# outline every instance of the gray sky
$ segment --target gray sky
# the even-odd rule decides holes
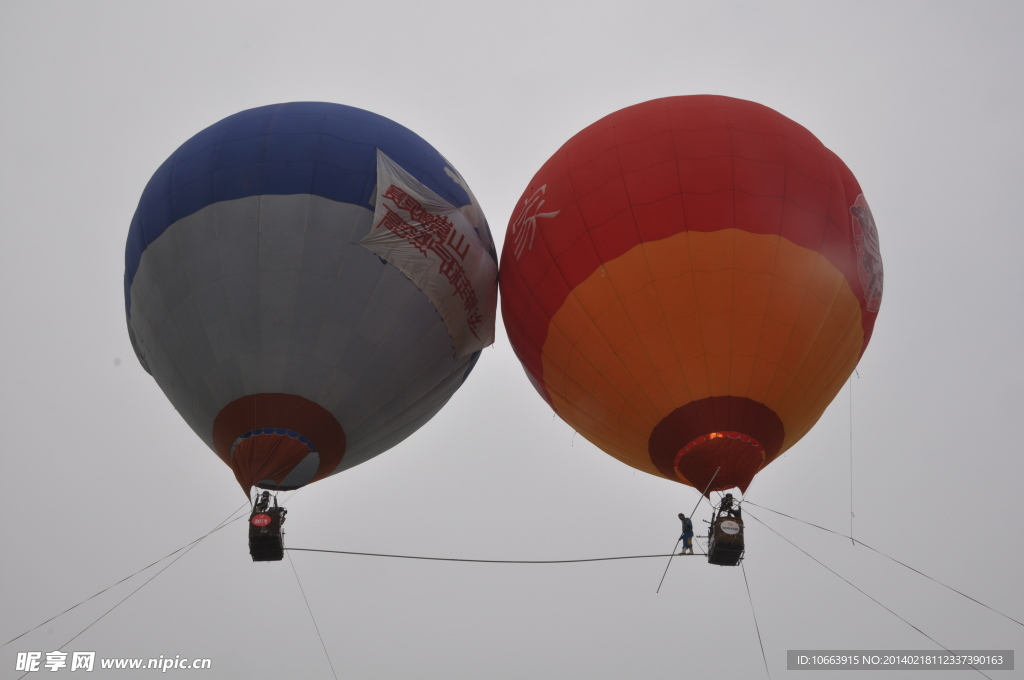
[[[142,189],[157,166],[190,135],[232,113],[271,102],[327,100],[376,111],[416,131],[452,161],[478,196],[500,245],[513,206],[535,171],[572,134],[611,111],[659,96],[712,93],[760,101],[807,127],[851,166],[879,224],[886,289],[874,336],[854,378],[807,437],[755,479],[748,500],[846,533],[850,530],[852,412],[854,533],[856,538],[1020,620],[1024,618],[1018,492],[1023,466],[1018,425],[1024,401],[1020,188],[1024,182],[1024,100],[1020,3],[879,2],[518,2],[495,7],[482,3],[249,2],[97,3],[7,2],[0,5],[0,310],[5,321],[0,356],[0,398],[5,436],[0,495],[4,502],[1,643],[209,531],[244,501],[230,470],[189,430],[133,356],[125,326],[122,281],[125,234]],[[293,560],[339,678],[594,678],[765,677],[742,571],[675,559],[660,594],[654,594],[665,560],[542,566],[457,564],[294,553]],[[391,452],[299,492],[289,506],[288,546],[487,559],[560,559],[667,552],[678,535],[676,513],[694,508],[698,492],[636,471],[606,456],[555,418],[527,381],[498,321],[497,339],[463,387],[434,420]],[[240,522],[213,535],[64,649],[112,657],[210,657],[214,666],[203,677],[333,677],[289,563],[252,564]],[[786,649],[937,649],[933,643],[759,524],[748,520],[746,571],[771,676],[786,677]],[[1024,629],[851,542],[751,507],[751,512],[950,649],[1024,649]],[[0,650],[0,678],[13,677],[17,651],[52,651],[106,611],[156,570],[123,584]]]

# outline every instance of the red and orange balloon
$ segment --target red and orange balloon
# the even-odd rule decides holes
[[[869,342],[881,300],[883,275],[875,224],[858,182],[844,163],[805,128],[763,105],[731,98],[704,95],[661,98],[614,112],[575,135],[544,164],[525,191],[510,221],[501,262],[502,312],[511,344],[536,388],[561,417],[596,446],[635,468],[702,489],[747,488],[755,474],[808,433],[853,371]]]

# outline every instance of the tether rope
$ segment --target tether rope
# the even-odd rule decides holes
[[[747,515],[764,526],[791,545],[833,574],[886,610],[898,618],[912,628],[950,654],[954,654],[954,652],[943,645],[919,628],[856,585],[832,569],[803,549],[762,521],[748,511]],[[983,676],[992,679],[972,664],[968,664],[976,671]]]
[[[147,585],[189,552],[211,534],[227,525],[231,521],[231,517],[239,510],[236,510],[223,521],[214,529],[190,544],[183,552],[134,590],[115,604],[86,626],[74,636],[55,649],[59,651],[64,648],[113,611],[136,593]],[[17,679],[20,680],[26,676],[32,670],[28,670]],[[240,511],[245,505],[239,507]],[[234,519],[240,519],[240,517]]]
[[[849,440],[850,468],[849,480],[850,484],[850,536],[852,542],[853,540],[855,515],[854,514],[854,444],[853,421],[853,375],[849,380]]]
[[[310,605],[306,596],[293,561],[290,555],[288,555],[288,560],[294,574],[301,593],[319,638],[320,642],[328,661],[335,679],[336,680],[338,676],[334,667],[315,618]]]
[[[750,501],[743,501],[749,504],[822,530],[849,539],[862,546],[912,571],[957,594],[1019,625],[1024,626],[1022,622],[1001,612],[986,604],[924,573],[919,570],[896,559],[859,540],[841,533],[757,504]]]
[[[753,606],[752,597],[747,576],[745,572],[745,567],[742,562],[740,564],[744,579],[753,617],[758,638],[767,675],[770,680],[770,673],[764,648],[756,617],[756,613]]]
[[[2,644],[1,648],[13,642],[95,598],[122,583],[147,570],[183,550],[189,549],[213,533],[225,527],[231,522],[234,515],[246,505],[243,504],[212,530],[206,534],[184,545],[155,561],[79,602],[72,606]]]

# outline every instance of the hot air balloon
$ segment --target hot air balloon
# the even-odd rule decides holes
[[[411,131],[375,113],[331,103],[287,103],[252,109],[227,117],[189,139],[160,166],[144,190],[127,237],[124,286],[128,331],[139,360],[191,428],[232,470],[242,489],[291,490],[360,464],[401,442],[435,415],[467,378],[483,348],[492,343],[497,287],[496,257],[485,217],[463,178],[442,155]]]
[[[637,469],[703,490],[747,489],[755,474],[800,440],[816,422],[853,371],[869,342],[881,301],[883,274],[875,223],[858,182],[845,164],[806,129],[766,106],[725,96],[668,97],[625,108],[598,121],[571,138],[536,172],[510,219],[501,260],[502,313],[511,344],[536,389],[562,419],[602,450]]]

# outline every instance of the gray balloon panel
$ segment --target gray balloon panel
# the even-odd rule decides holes
[[[429,299],[399,270],[355,243],[370,230],[373,213],[366,208],[309,195],[251,197],[214,204],[175,223],[144,252],[132,286],[129,322],[141,351],[157,383],[194,431],[212,448],[212,423],[223,406],[247,394],[292,393],[319,403],[337,418],[347,436],[347,451],[338,470],[350,468],[396,445],[429,420],[459,387],[472,357],[456,358],[449,331]]]

